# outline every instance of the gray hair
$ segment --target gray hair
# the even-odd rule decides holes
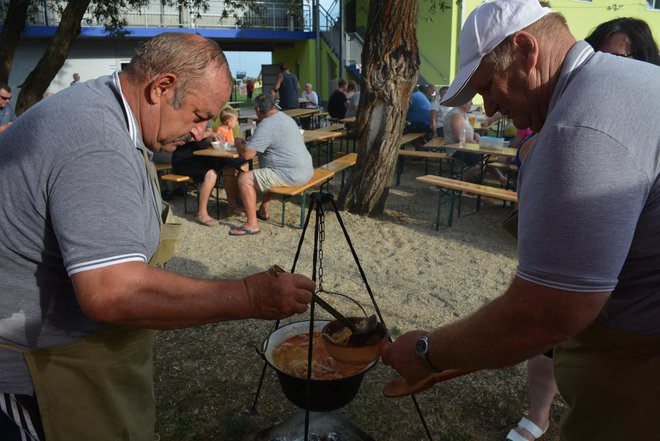
[[[176,109],[180,108],[183,99],[196,81],[204,77],[208,70],[213,67],[226,70],[229,79],[231,75],[226,57],[216,42],[194,34],[189,34],[168,32],[160,34],[149,40],[136,50],[136,54],[122,71],[134,81],[147,81],[162,73],[172,73],[178,76],[171,105]]]
[[[525,28],[521,29],[539,38],[552,38],[556,33],[559,27],[566,29],[568,28],[565,18],[560,13],[550,13]],[[513,56],[511,40],[511,35],[504,40],[488,54],[483,58],[483,62],[487,63],[492,65],[496,71],[502,71],[508,68],[513,61]]]
[[[257,108],[260,112],[265,113],[273,109],[277,109],[277,105],[274,97],[270,94],[261,94],[255,98],[254,102],[255,108]]]

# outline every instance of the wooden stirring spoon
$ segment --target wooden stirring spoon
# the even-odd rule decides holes
[[[476,371],[476,369],[449,369],[439,373],[432,374],[417,382],[412,384],[403,378],[401,377],[393,380],[386,384],[383,389],[383,394],[385,397],[392,398],[402,397],[421,392],[429,388],[435,384],[453,378],[471,373]]]

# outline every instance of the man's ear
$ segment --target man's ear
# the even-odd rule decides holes
[[[512,37],[512,43],[515,51],[519,56],[525,71],[529,72],[536,66],[539,54],[539,43],[535,36],[525,31],[516,32]]]
[[[171,96],[174,91],[176,80],[176,75],[171,73],[165,73],[157,76],[148,84],[147,98],[151,104],[156,104],[161,102],[164,97]]]

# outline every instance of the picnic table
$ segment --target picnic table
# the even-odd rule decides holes
[[[306,130],[303,134],[304,142],[310,147],[317,147],[317,164],[320,165],[320,155],[323,145],[327,146],[325,149],[327,157],[327,162],[331,162],[333,157],[333,149],[332,140],[345,135],[343,131],[337,131],[327,130],[323,129]]]
[[[310,117],[319,112],[319,111],[320,110],[316,109],[296,108],[298,109],[291,109],[283,110],[282,112],[293,118],[305,118]]]

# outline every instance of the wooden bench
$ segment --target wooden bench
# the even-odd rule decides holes
[[[344,182],[344,178],[345,170],[349,168],[354,166],[357,162],[357,153],[349,153],[342,156],[318,168],[329,170],[333,172],[335,175],[341,172],[342,176],[341,183],[341,189],[343,189]]]
[[[332,131],[345,130],[345,125],[342,123],[333,123],[335,124],[331,124],[324,127],[320,127],[319,129],[328,131]]]
[[[410,132],[412,133],[407,133],[403,135],[402,136],[399,144],[400,148],[401,148],[419,139],[424,137],[425,133],[418,133]]]
[[[190,176],[184,175],[180,175],[171,173],[169,174],[164,174],[160,176],[161,181],[165,181],[172,182],[176,184],[190,185],[194,186],[197,193],[197,202],[199,205],[199,192],[200,182],[195,182]],[[216,208],[216,213],[218,217],[220,216],[219,199],[219,191],[218,186],[220,181],[219,177],[216,183],[216,192],[215,196]],[[184,189],[184,213],[188,214],[187,203],[187,193]]]
[[[439,160],[439,168],[438,175],[442,174],[442,167],[443,161],[455,161],[453,157],[443,153],[428,151],[411,150],[399,149],[398,156],[398,160],[396,176],[396,186],[400,186],[400,177],[403,172],[404,160],[409,157],[423,159],[425,160],[425,173],[428,174],[428,160]]]
[[[423,184],[430,185],[443,190],[439,191],[438,204],[437,209],[435,230],[439,229],[441,203],[442,196],[446,193],[449,193],[449,205],[448,226],[452,227],[454,201],[456,193],[467,193],[515,203],[518,202],[517,193],[509,190],[476,184],[433,175],[426,175],[415,178],[417,181]]]
[[[184,186],[184,213],[188,213],[187,206],[187,192],[185,188],[188,185],[194,185],[193,179],[189,176],[185,175],[181,175],[170,173],[160,175],[160,180],[177,184],[183,184]]]
[[[319,167],[314,170],[314,174],[310,180],[306,183],[298,186],[280,186],[272,187],[269,191],[274,194],[278,194],[282,196],[282,227],[285,223],[285,216],[286,200],[291,197],[296,196],[302,196],[300,216],[300,228],[303,228],[306,202],[306,196],[307,190],[316,186],[322,185],[328,181],[334,176],[334,172],[328,168]]]
[[[157,163],[159,164],[155,164],[156,173],[160,175],[163,172],[167,171],[171,171],[172,167],[172,165],[168,163]]]

